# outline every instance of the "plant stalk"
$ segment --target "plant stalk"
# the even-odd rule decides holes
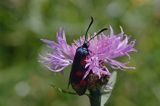
[[[93,90],[89,90],[90,93],[89,98],[91,106],[101,106],[101,94],[100,89],[95,89]]]

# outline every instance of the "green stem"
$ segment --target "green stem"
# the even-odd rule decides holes
[[[91,106],[101,106],[101,93],[99,89],[95,89],[93,90],[89,90],[90,93],[89,98]]]

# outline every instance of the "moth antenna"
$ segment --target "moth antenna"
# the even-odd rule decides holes
[[[91,21],[86,31],[85,35],[85,39],[84,43],[86,43],[87,37],[88,32],[90,28],[93,23],[94,20],[92,16],[91,17]]]
[[[102,29],[95,35],[91,38],[90,39],[90,40],[86,42],[88,43],[90,41],[94,38],[101,33],[106,30],[108,30],[108,28],[104,28]]]

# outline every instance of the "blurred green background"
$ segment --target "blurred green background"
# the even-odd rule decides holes
[[[64,75],[52,73],[42,66],[38,61],[38,54],[42,52],[46,49],[46,45],[39,41],[40,38],[46,38],[55,40],[56,32],[60,26],[64,28],[67,36],[67,40],[71,43],[73,39],[78,39],[85,31],[90,21],[90,16],[94,16],[95,22],[90,31],[92,33],[103,27],[110,25],[113,27],[116,33],[120,32],[119,26],[123,27],[126,34],[132,35],[132,39],[137,39],[136,47],[139,52],[131,54],[132,58],[130,66],[136,66],[137,70],[133,71],[119,72],[117,82],[111,97],[106,105],[113,106],[159,106],[160,104],[160,57],[160,0],[0,0],[0,106],[75,106],[89,106],[88,98],[84,96],[79,97],[66,94],[61,94],[51,87],[50,84],[55,84],[59,87],[63,88],[67,88],[68,78],[68,74],[70,70],[70,66],[66,69]]]

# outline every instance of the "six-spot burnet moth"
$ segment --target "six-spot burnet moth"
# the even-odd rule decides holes
[[[71,70],[69,80],[69,82],[68,87],[71,83],[72,88],[75,90],[78,95],[82,95],[86,92],[87,88],[88,80],[88,76],[85,78],[83,78],[88,68],[89,67],[85,67],[86,63],[87,56],[89,56],[90,52],[88,49],[89,45],[89,41],[91,40],[102,32],[108,29],[106,28],[101,29],[97,34],[96,34],[87,41],[87,35],[90,28],[93,22],[93,18],[91,16],[91,21],[86,31],[85,35],[85,39],[83,45],[77,48],[76,51],[73,62]]]

